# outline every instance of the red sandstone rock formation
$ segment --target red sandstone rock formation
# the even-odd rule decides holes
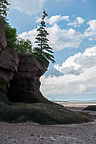
[[[5,29],[3,24],[0,20],[0,54],[4,48],[5,50],[5,48],[7,45],[7,43],[5,33]]]
[[[44,98],[42,94],[39,89],[40,89],[40,77],[44,74],[47,69],[48,65],[46,67],[42,62],[38,61],[36,57],[32,55],[20,55],[18,59],[18,57],[17,53],[13,50],[15,49],[9,48],[7,46],[7,41],[6,41],[4,25],[0,22],[0,101],[2,101],[8,103],[8,99],[9,100],[12,102],[23,102],[27,103],[42,102],[50,102],[45,98]],[[17,70],[18,67],[18,72]],[[19,67],[18,65],[19,63]]]
[[[14,72],[17,71],[18,64],[19,60],[17,53],[11,48],[9,48],[7,47],[7,43],[5,35],[5,30],[3,25],[0,21],[0,100],[4,102],[8,102],[8,99],[6,95],[7,93],[7,91],[10,86],[10,79],[11,81],[14,75]]]
[[[48,101],[48,100],[44,98],[39,89],[40,87],[40,80],[39,80],[42,75],[44,74],[47,69],[48,66],[46,66],[41,62],[36,59],[37,58],[32,55],[20,55],[19,57],[19,61],[18,72],[16,72],[13,79],[11,83],[11,86],[8,93],[8,98],[11,100],[9,101],[18,102],[32,103],[37,102],[44,102]]]

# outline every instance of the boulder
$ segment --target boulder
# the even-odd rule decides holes
[[[9,102],[7,96],[6,97],[8,89],[10,86],[10,79],[11,81],[14,75],[14,72],[17,71],[18,63],[19,63],[19,59],[17,53],[11,48],[6,47],[6,49],[4,49],[0,55],[0,101],[7,102],[5,103]]]
[[[0,52],[1,54],[2,50],[4,50],[7,45],[7,42],[5,32],[5,28],[2,22],[0,20]]]
[[[19,63],[18,70],[14,75],[14,77],[12,81],[11,80],[11,85],[8,91],[8,97],[10,101],[15,102],[33,103],[36,102],[36,103],[39,102],[45,102],[49,100],[45,99],[40,91],[40,80],[39,80],[42,75],[44,74],[47,69],[48,65],[45,66],[42,62],[38,61],[36,57],[30,54],[27,55],[23,54],[24,55],[19,55]]]

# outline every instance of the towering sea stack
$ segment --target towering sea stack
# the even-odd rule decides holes
[[[18,63],[19,61],[18,56],[15,51],[11,48],[9,48],[7,47],[7,43],[5,35],[5,30],[4,26],[0,20],[0,101],[7,103],[9,102],[7,96],[6,96],[8,88],[10,87],[10,79],[11,81],[14,75],[14,72],[17,71]]]
[[[9,103],[9,99],[12,102],[23,102],[27,103],[42,102],[47,102],[49,101],[45,98],[44,98],[39,89],[40,87],[40,83],[39,78],[44,74],[47,69],[48,65],[43,64],[42,62],[38,61],[36,57],[32,55],[20,55],[18,56],[14,49],[8,47],[6,38],[5,29],[3,24],[0,20],[0,102],[3,101],[1,102]],[[19,67],[18,65],[19,63]],[[17,70],[18,68],[18,72]]]
[[[41,62],[37,60],[37,58],[30,54],[27,55],[23,54],[24,55],[19,55],[19,61],[18,72],[16,72],[12,81],[11,82],[11,86],[8,92],[8,97],[10,101],[15,102],[33,103],[42,102],[47,102],[49,101],[45,98],[43,96],[39,89],[40,87],[40,80],[39,82],[40,77],[44,74],[47,69],[48,65],[46,66]]]
[[[62,106],[61,106],[49,101],[45,98],[44,98],[39,89],[40,87],[40,83],[39,79],[45,72],[47,70],[48,64],[45,65],[44,63],[39,61],[35,56],[31,55],[19,55],[19,58],[18,56],[14,49],[7,47],[7,43],[5,35],[5,30],[3,25],[0,21],[0,121],[13,122],[21,122],[32,121],[43,124],[63,124],[68,123],[66,124],[72,123],[87,122],[91,119],[86,117],[88,116],[86,115],[80,114],[67,110]],[[18,104],[16,103],[12,104],[11,102],[18,102]],[[22,104],[24,103],[33,103],[31,104]],[[12,105],[7,105],[10,104]]]

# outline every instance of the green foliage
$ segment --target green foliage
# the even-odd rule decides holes
[[[10,47],[14,48],[16,44],[17,37],[16,33],[16,29],[11,27],[8,23],[5,27],[6,31],[7,45]]]
[[[4,24],[5,26],[6,33],[7,43],[8,47],[15,48],[15,50],[19,53],[32,53],[32,44],[30,40],[19,39],[17,38],[16,29],[11,27],[8,23],[6,19],[7,14],[8,10],[8,5],[10,4],[6,1],[8,0],[0,0],[0,18]],[[52,48],[48,45],[48,41],[50,40],[47,39],[48,33],[45,28],[46,27],[44,19],[48,16],[44,10],[43,14],[40,28],[37,29],[38,33],[37,37],[36,38],[37,47],[34,48],[34,54],[37,58],[45,63],[48,63],[49,60],[54,63],[55,62],[54,57],[52,54],[53,53]]]
[[[8,8],[9,3],[8,2],[7,0],[0,0],[0,21],[1,19],[4,24],[5,24],[7,20],[6,19]]]
[[[21,54],[27,53],[25,54],[29,53],[32,53],[32,44],[30,40],[26,40],[18,38],[16,33],[16,29],[11,27],[8,23],[5,27],[6,31],[7,45],[10,47],[15,49],[18,53],[23,53]]]
[[[16,33],[16,29],[11,27],[8,23],[6,17],[7,17],[7,13],[9,9],[8,8],[9,3],[8,2],[7,0],[0,0],[0,19],[3,23],[5,26],[6,33],[7,43],[8,46],[14,48],[15,47],[15,43],[17,38],[15,37],[17,37]]]
[[[18,53],[23,53],[21,54],[27,53],[25,54],[29,53],[32,53],[32,44],[30,40],[26,40],[18,38],[16,33],[16,29],[11,27],[9,24],[5,24],[7,25],[5,27],[6,31],[7,45],[10,47],[15,49]]]
[[[17,39],[15,48],[17,52],[21,54],[26,54],[24,53],[28,54],[31,54],[32,52],[32,44],[30,40],[18,39]]]
[[[10,4],[6,1],[8,0],[0,0],[0,18],[4,24],[5,26],[6,33],[7,43],[8,47],[15,48],[15,50],[19,53],[24,53],[22,54],[26,53],[27,54],[32,53],[32,44],[30,40],[19,39],[17,38],[16,29],[11,27],[8,23],[6,19],[7,14],[8,10],[8,5]],[[48,63],[49,60],[54,63],[55,62],[54,57],[52,54],[53,53],[52,48],[48,45],[48,41],[47,37],[48,33],[45,28],[46,27],[44,19],[48,16],[44,10],[41,23],[41,27],[37,29],[38,33],[37,37],[36,38],[37,47],[35,48],[34,49],[34,54],[37,58],[45,63]]]
[[[32,45],[30,40],[26,40],[20,39],[17,38],[16,29],[11,27],[8,23],[6,18],[7,16],[9,2],[8,4],[7,0],[0,0],[0,20],[4,23],[6,32],[7,43],[8,47],[14,48],[18,53],[32,53]]]
[[[36,55],[38,59],[44,62],[45,61],[51,61],[53,64],[55,61],[53,54],[52,48],[51,48],[48,43],[49,39],[48,41],[47,36],[49,35],[45,27],[46,27],[45,22],[45,18],[48,16],[46,12],[44,10],[43,14],[41,24],[39,28],[37,30],[38,33],[35,39],[37,40],[35,42],[37,46],[35,47],[33,53],[34,51],[35,57]]]

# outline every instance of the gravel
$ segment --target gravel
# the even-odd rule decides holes
[[[81,124],[62,125],[41,125],[31,122],[21,123],[15,124],[11,124],[3,122],[0,122],[0,144],[96,144],[96,120],[93,121],[95,122],[92,122]]]

